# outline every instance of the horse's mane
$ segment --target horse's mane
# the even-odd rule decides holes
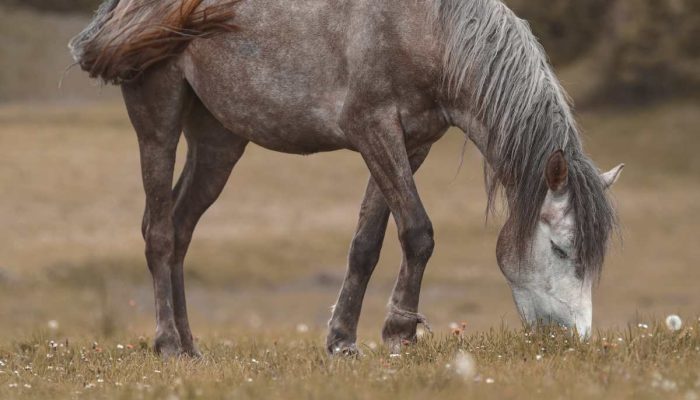
[[[588,277],[599,278],[611,232],[616,228],[616,215],[605,191],[597,169],[583,151],[577,127],[572,115],[568,97],[555,76],[539,43],[531,32],[527,23],[519,18],[501,2],[496,0],[435,0],[434,21],[445,45],[443,62],[445,88],[452,99],[469,92],[470,112],[477,117],[488,130],[488,152],[495,159],[485,168],[488,197],[488,212],[492,212],[499,187],[504,188],[508,202],[511,221],[521,256],[528,250],[526,244],[534,231],[547,190],[544,174],[546,164],[551,154],[560,149],[564,150],[569,166],[568,186],[577,227],[575,243],[581,266]]]

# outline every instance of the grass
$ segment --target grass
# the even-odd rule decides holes
[[[314,333],[269,332],[262,335],[240,335],[236,339],[208,338],[200,342],[206,356],[200,360],[187,359],[163,361],[150,352],[145,338],[115,339],[96,342],[53,335],[46,331],[30,339],[0,346],[0,398],[86,398],[192,399],[247,398],[364,399],[404,398],[408,399],[515,398],[664,398],[697,399],[700,392],[700,339],[698,322],[692,322],[676,333],[659,324],[631,326],[625,330],[599,332],[592,340],[582,341],[568,332],[556,329],[544,329],[539,331],[495,329],[479,333],[456,332],[446,336],[424,336],[416,346],[407,346],[399,357],[390,356],[382,346],[364,344],[364,355],[356,359],[328,358]]]

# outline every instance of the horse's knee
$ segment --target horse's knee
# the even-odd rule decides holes
[[[371,273],[378,262],[380,256],[381,246],[381,240],[375,240],[358,234],[353,240],[349,256],[349,262],[350,266],[360,272]]]
[[[153,269],[154,266],[160,264],[172,255],[174,248],[174,234],[172,226],[161,226],[150,224],[145,231],[144,237],[146,248],[145,250],[147,259],[149,263],[149,268]]]
[[[434,234],[432,225],[430,221],[426,219],[426,221],[413,225],[405,229],[400,233],[400,237],[403,244],[406,257],[409,260],[416,260],[421,265],[426,263],[432,255],[434,248]]]

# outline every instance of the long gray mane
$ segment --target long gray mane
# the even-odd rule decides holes
[[[616,225],[615,212],[606,195],[597,169],[584,153],[567,95],[556,78],[539,43],[531,32],[527,23],[519,18],[501,2],[496,0],[435,0],[434,22],[445,44],[443,64],[445,85],[450,97],[455,98],[468,93],[471,111],[489,131],[488,152],[494,159],[485,169],[489,202],[488,210],[492,211],[499,187],[504,187],[511,219],[521,255],[525,253],[529,239],[538,220],[541,207],[547,192],[544,171],[549,157],[559,149],[564,150],[569,166],[568,181],[572,206],[577,225],[575,243],[581,267],[587,276],[599,278],[610,236]]]

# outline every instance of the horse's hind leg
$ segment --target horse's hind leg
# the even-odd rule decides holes
[[[152,275],[155,296],[156,322],[155,350],[166,357],[175,356],[181,354],[181,343],[175,322],[171,274],[175,243],[173,223],[173,199],[171,194],[177,144],[182,130],[182,117],[190,97],[190,92],[180,72],[171,65],[167,64],[150,71],[139,80],[122,85],[123,94],[129,115],[137,134],[140,151],[143,183],[145,191],[147,208],[149,212],[148,223],[144,230],[147,263]]]
[[[328,353],[333,354],[354,354],[358,351],[356,347],[357,327],[364,297],[368,283],[379,259],[380,254],[390,214],[390,210],[381,192],[374,179],[370,177],[362,203],[356,232],[352,242],[348,259],[348,267],[344,281],[329,324],[329,331],[326,342]],[[429,153],[431,145],[420,149],[409,158],[413,172],[417,171]]]
[[[197,99],[185,121],[185,134],[188,145],[188,153],[186,165],[173,193],[175,200],[175,206],[173,219],[175,232],[175,253],[172,272],[173,302],[176,326],[182,343],[183,351],[187,354],[195,356],[199,354],[194,342],[188,321],[185,294],[183,264],[196,225],[203,214],[218,198],[226,183],[234,166],[243,154],[248,141],[233,134],[222,126]]]

